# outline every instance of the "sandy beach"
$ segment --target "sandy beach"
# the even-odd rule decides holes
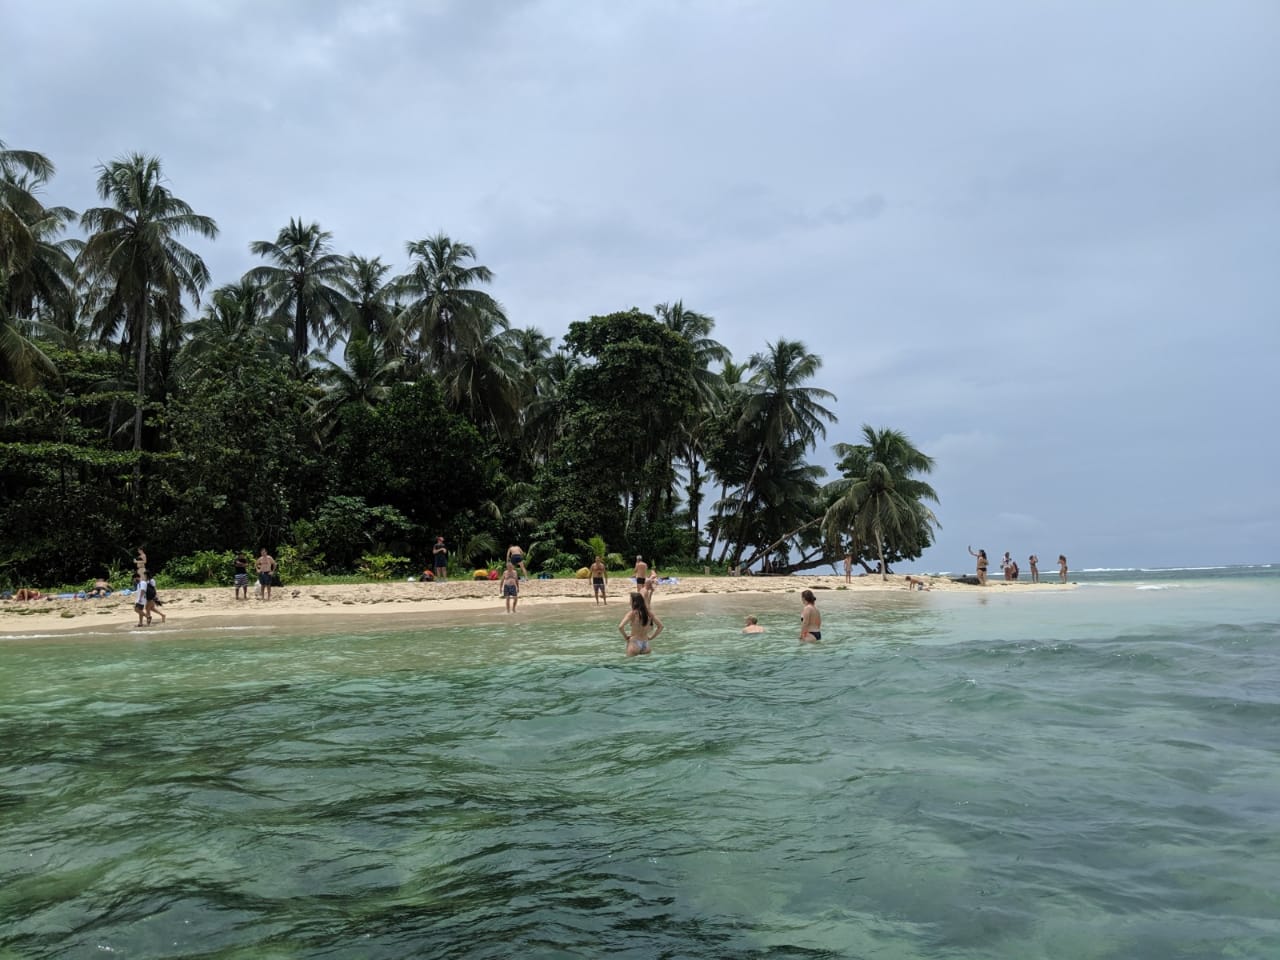
[[[302,621],[367,618],[382,612],[398,615],[423,610],[448,613],[502,606],[497,582],[455,580],[443,583],[405,581],[274,588],[272,600],[235,600],[231,587],[167,589],[160,592],[168,627],[204,628],[237,623],[250,613],[255,621],[267,617]],[[117,627],[123,632],[137,627],[130,596],[117,594],[100,600],[52,599],[0,602],[0,635],[96,632]],[[802,589],[905,592],[908,588],[904,575],[854,577],[848,585],[842,576],[800,576],[780,577],[680,577],[677,582],[660,584],[656,595],[661,601],[708,594],[799,593]],[[556,604],[593,604],[589,580],[563,579],[522,581],[520,603],[522,610]],[[1071,583],[991,580],[985,587],[956,583],[945,577],[911,574],[928,582],[931,590],[953,592],[1048,590],[1072,589]],[[612,577],[609,594],[613,602],[621,602],[630,589],[629,578]]]

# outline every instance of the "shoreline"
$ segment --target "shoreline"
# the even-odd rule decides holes
[[[232,586],[166,589],[159,595],[170,622],[154,621],[153,628],[188,631],[240,625],[246,620],[287,619],[301,626],[317,620],[358,619],[368,623],[371,616],[398,620],[407,614],[431,612],[447,614],[502,610],[503,603],[498,582],[454,580],[442,583],[397,581],[274,588],[272,600],[235,600]],[[104,633],[134,634],[139,630],[130,596],[116,595],[100,600],[54,599],[0,602],[0,636],[16,639],[29,635]],[[702,595],[798,593],[805,588],[878,594],[910,592],[904,575],[896,574],[883,581],[878,575],[855,577],[847,584],[842,575],[763,577],[681,577],[674,583],[658,585],[655,602]],[[579,605],[595,607],[590,580],[564,579],[521,581],[520,610]],[[990,580],[985,587],[952,582],[948,577],[910,574],[929,583],[931,591],[950,593],[1064,590],[1074,589],[1075,583]],[[629,577],[610,577],[608,596],[619,605],[633,586]]]

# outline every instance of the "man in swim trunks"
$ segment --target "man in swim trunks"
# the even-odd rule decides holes
[[[244,553],[240,552],[235,557],[233,563],[233,580],[236,600],[243,599],[247,601],[248,597],[248,560]]]
[[[514,566],[519,567],[523,572],[526,579],[528,579],[528,572],[524,562],[524,556],[522,548],[516,544],[509,547],[507,554],[507,561]]]
[[[277,568],[276,562],[264,546],[260,551],[260,555],[255,564],[259,584],[262,589],[262,598],[270,601],[273,578]]]
[[[513,563],[508,562],[503,575],[501,589],[501,593],[505,600],[506,612],[511,613],[515,611],[519,596],[519,579],[518,574]]]
[[[607,583],[607,571],[602,557],[597,555],[590,569],[590,575],[592,580],[593,594],[597,604],[607,603],[606,587]]]
[[[648,566],[641,556],[637,554],[633,575],[638,589],[643,590],[647,578]]]

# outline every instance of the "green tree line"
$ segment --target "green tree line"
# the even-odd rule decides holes
[[[425,564],[437,534],[466,562],[485,562],[519,542],[540,569],[579,566],[587,541],[672,566],[714,565],[790,572],[831,564],[849,551],[867,569],[915,558],[932,542],[937,497],[924,479],[934,464],[899,431],[864,426],[855,443],[835,443],[839,477],[809,461],[836,422],[829,392],[814,385],[822,360],[800,341],[779,338],[740,363],[713,337],[715,322],[678,300],[575,320],[560,341],[513,324],[492,290],[494,278],[473,247],[441,233],[406,243],[404,272],[378,258],[340,253],[322,226],[298,217],[248,249],[257,260],[235,281],[216,287],[192,241],[216,239],[218,224],[175,195],[158,158],[135,153],[100,166],[96,186],[102,205],[79,212],[45,202],[56,171],[47,156],[0,146],[0,583],[70,583],[126,564],[140,543],[158,566],[207,551],[267,548],[287,552],[296,571],[351,572],[367,554],[393,554]]]

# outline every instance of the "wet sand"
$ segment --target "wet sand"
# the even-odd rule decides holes
[[[232,587],[166,589],[159,592],[169,627],[196,629],[235,625],[243,621],[282,618],[301,624],[347,618],[368,619],[386,613],[389,620],[419,611],[454,613],[503,607],[498,581],[452,581],[441,583],[401,581],[274,588],[271,601],[254,599],[236,601]],[[97,632],[118,628],[122,633],[138,629],[131,596],[116,594],[104,599],[12,601],[0,602],[0,635]],[[797,593],[804,589],[879,592],[908,590],[905,575],[855,577],[847,585],[842,575],[796,576],[777,577],[679,577],[678,582],[659,584],[654,602],[695,595]],[[590,580],[564,579],[521,581],[520,610],[559,605],[594,605]],[[927,582],[933,591],[973,592],[1073,589],[1071,583],[990,580],[985,587],[955,583],[948,578],[910,574]],[[612,603],[624,602],[633,585],[628,578],[610,577],[609,594]]]

